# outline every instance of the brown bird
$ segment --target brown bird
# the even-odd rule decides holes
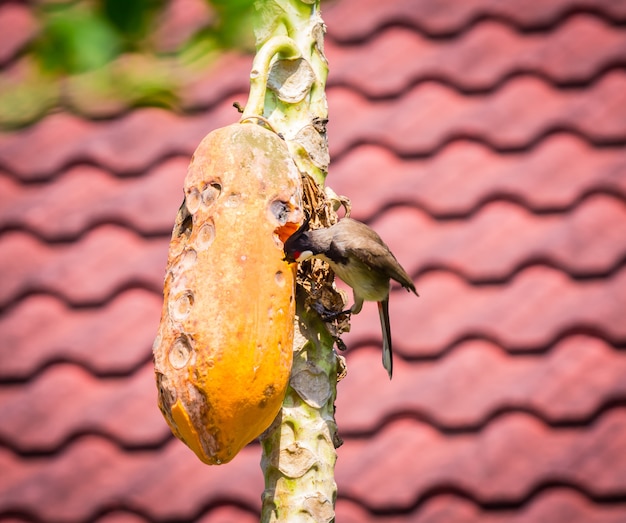
[[[393,367],[391,335],[388,307],[391,278],[408,290],[418,295],[411,279],[376,232],[368,226],[358,221],[348,218],[344,218],[335,224],[327,228],[308,230],[308,221],[285,242],[284,248],[287,260],[300,262],[310,257],[316,257],[327,262],[337,276],[353,289],[354,304],[347,312],[358,314],[361,310],[364,301],[377,301],[383,336],[383,364],[391,380]]]

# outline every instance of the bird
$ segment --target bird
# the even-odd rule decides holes
[[[312,257],[318,258],[328,263],[335,275],[352,288],[354,301],[351,308],[338,314],[346,313],[357,314],[361,311],[364,301],[377,301],[383,338],[383,347],[382,362],[391,380],[393,364],[389,309],[390,280],[394,280],[407,290],[419,296],[412,280],[380,237],[370,226],[346,216],[332,226],[308,230],[309,219],[292,235],[285,241],[284,248],[286,260],[292,262],[300,262]]]

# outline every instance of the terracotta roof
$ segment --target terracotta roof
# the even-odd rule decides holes
[[[626,0],[493,1],[489,0],[340,0],[323,8],[328,34],[331,171],[328,184],[353,200],[353,216],[369,223],[381,234],[415,281],[420,299],[395,287],[390,302],[396,359],[391,383],[380,363],[381,338],[375,306],[366,305],[346,336],[348,375],[338,386],[337,419],[345,443],[339,450],[337,520],[346,523],[401,522],[440,523],[622,523],[626,518]],[[161,308],[161,287],[167,247],[189,157],[206,132],[237,120],[232,101],[245,102],[251,56],[230,54],[180,86],[178,111],[116,103],[104,110],[66,103],[27,127],[0,132],[0,516],[0,521],[97,523],[192,522],[258,522],[262,484],[259,444],[251,444],[229,465],[208,468],[171,435],[156,406],[151,351]],[[30,3],[14,1],[0,4],[0,66],[8,78],[21,68],[39,24]],[[155,37],[161,50],[172,52],[212,16],[202,1],[174,0]]]

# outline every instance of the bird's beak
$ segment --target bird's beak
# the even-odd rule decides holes
[[[286,254],[282,261],[286,261],[289,263],[302,262],[313,256],[313,252],[309,250],[301,252],[295,252],[292,254]]]
[[[301,262],[304,261],[313,256],[313,252],[309,250],[299,253],[298,256],[297,255],[296,260],[297,262]]]
[[[304,221],[297,230],[284,241],[285,255],[283,260],[289,263],[293,263],[301,261],[309,257],[313,254],[309,252],[309,256],[302,258],[303,253],[297,252],[289,252],[292,250],[288,247],[295,241],[305,232],[308,230],[310,220],[311,216],[307,214]]]

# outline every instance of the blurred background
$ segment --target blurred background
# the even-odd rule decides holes
[[[337,522],[502,523],[622,523],[626,521],[626,0],[390,0],[330,0],[322,4],[330,72],[328,87],[331,166],[328,185],[352,200],[353,216],[376,228],[414,279],[420,299],[395,288],[390,301],[396,360],[391,383],[382,366],[376,305],[367,303],[345,338],[348,375],[338,386],[337,420],[344,445],[337,451]],[[258,443],[250,444],[227,466],[207,467],[171,435],[156,405],[151,349],[159,319],[167,248],[189,158],[205,133],[239,119],[232,102],[246,103],[254,40],[249,28],[250,1],[160,0],[121,1],[3,0],[0,11],[0,522],[136,523],[155,522],[249,523],[258,521],[263,484]]]

